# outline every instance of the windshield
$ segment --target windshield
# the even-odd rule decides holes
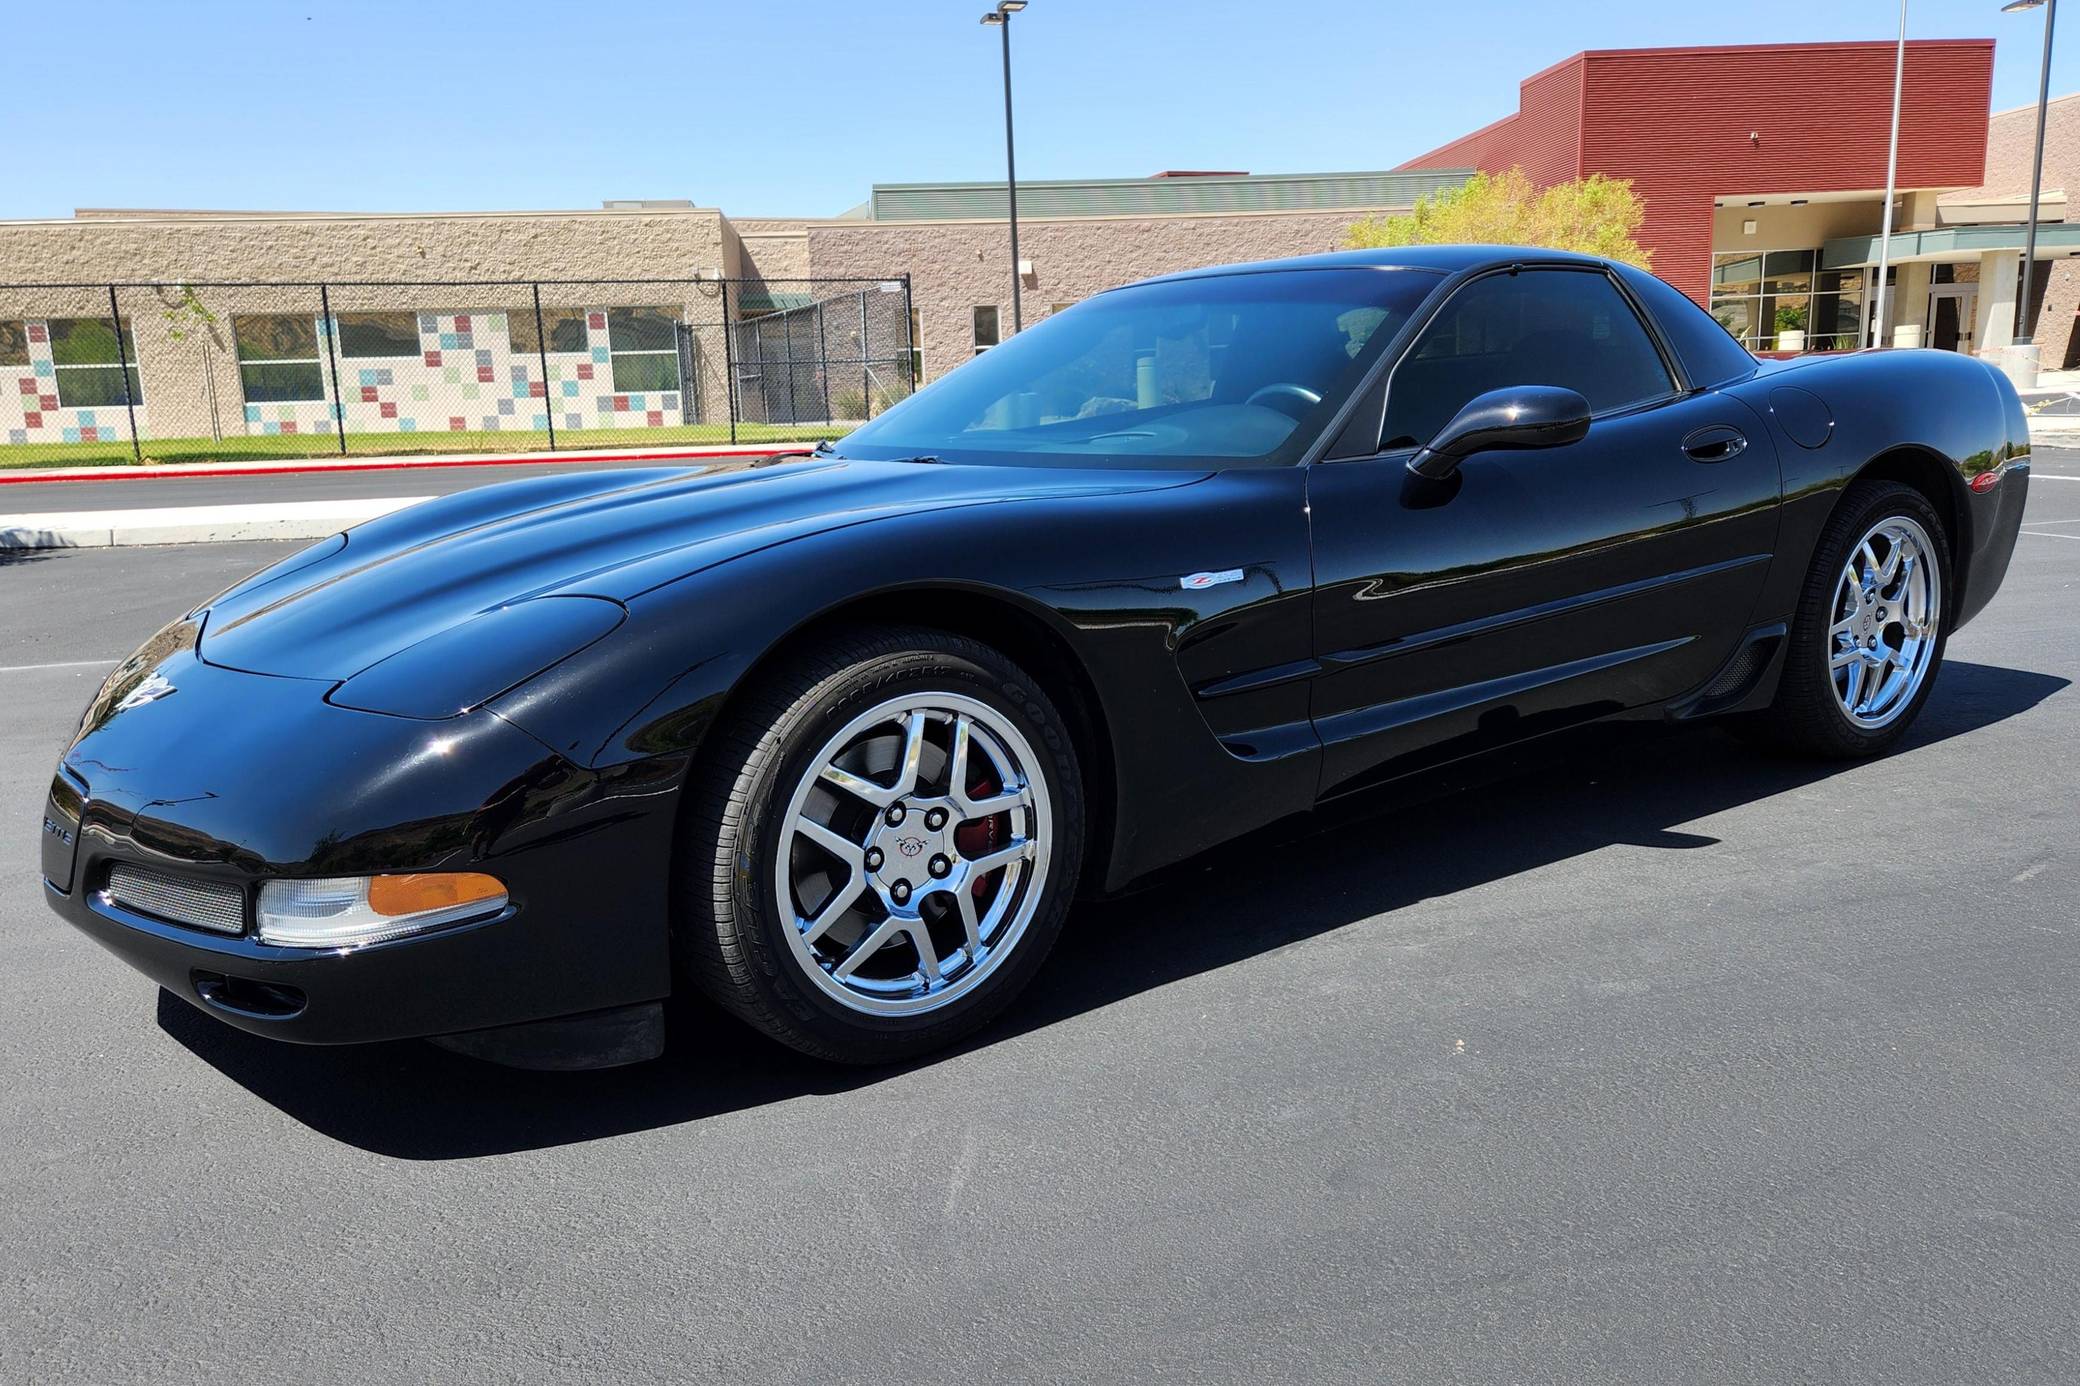
[[[1425,271],[1357,268],[1241,273],[1140,285],[1101,294],[1015,335],[839,441],[840,454],[874,460],[927,456],[947,461],[1130,467],[1282,465],[1298,458],[1439,279]]]

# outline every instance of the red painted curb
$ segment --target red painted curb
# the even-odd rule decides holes
[[[303,466],[286,460],[279,466],[239,467],[203,464],[144,467],[113,466],[93,472],[59,476],[43,474],[12,474],[0,470],[0,484],[91,482],[159,479],[171,477],[234,477],[464,467],[554,465],[575,463],[662,460],[696,460],[706,457],[764,456],[792,449],[796,444],[687,451],[568,453],[514,457],[446,458],[436,460],[382,459]]]

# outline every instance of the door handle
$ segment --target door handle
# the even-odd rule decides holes
[[[1682,443],[1683,452],[1693,460],[1703,463],[1723,462],[1741,454],[1749,444],[1746,436],[1737,429],[1730,426],[1716,425],[1698,429],[1685,437]]]

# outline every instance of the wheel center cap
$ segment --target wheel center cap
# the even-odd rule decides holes
[[[925,810],[910,807],[899,822],[891,822],[884,816],[870,835],[866,846],[880,852],[879,865],[869,874],[885,888],[904,881],[915,892],[934,881],[930,868],[935,858],[944,858],[949,862],[957,860],[953,843],[953,822],[951,818],[937,830],[927,828]]]

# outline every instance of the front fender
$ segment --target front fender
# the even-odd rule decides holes
[[[934,624],[933,592],[953,591],[1023,611],[1058,636],[1097,695],[1099,728],[1116,775],[1107,887],[1312,804],[1319,746],[1306,713],[1311,634],[1304,610],[1311,580],[1301,469],[1225,472],[1203,483],[1124,495],[1016,500],[892,517],[802,538],[731,560],[633,597],[627,624],[584,656],[495,701],[492,708],[581,764],[596,768],[644,758],[669,758],[682,776],[739,684],[814,626],[865,601],[886,621],[915,596],[916,623]],[[1182,584],[1195,571],[1238,576],[1196,589]]]

